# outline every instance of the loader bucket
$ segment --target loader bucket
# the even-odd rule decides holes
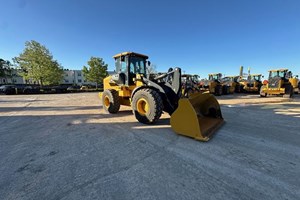
[[[197,140],[204,141],[208,141],[217,129],[223,124],[224,120],[222,116],[219,103],[213,95],[208,93],[197,93],[192,95],[188,98],[184,98],[180,99],[178,107],[171,116],[170,120],[172,129],[177,133],[186,136],[191,137]]]

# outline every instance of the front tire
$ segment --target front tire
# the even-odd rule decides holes
[[[159,93],[156,91],[152,89],[147,88],[145,89],[141,89],[137,91],[134,95],[132,99],[132,107],[133,113],[138,121],[145,124],[152,124],[156,122],[160,117],[162,115],[163,107],[163,102],[161,97]]]
[[[223,92],[222,87],[221,85],[217,85],[215,88],[215,95],[217,96],[221,96]]]
[[[104,107],[105,112],[113,114],[118,112],[120,108],[120,104],[118,92],[116,90],[112,89],[108,89],[103,92],[102,99],[103,109]]]
[[[267,93],[263,92],[264,88],[266,88],[266,86],[262,86],[260,89],[260,97],[267,97]]]

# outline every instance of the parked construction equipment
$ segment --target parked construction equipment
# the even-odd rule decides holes
[[[202,93],[193,94],[188,98],[182,98],[181,68],[170,68],[168,72],[154,77],[150,77],[147,72],[147,65],[149,65],[148,56],[142,54],[131,52],[124,52],[114,56],[115,61],[116,73],[105,78],[103,83],[104,91],[98,95],[102,100],[104,110],[109,113],[116,113],[120,110],[120,105],[131,106],[133,113],[138,121],[142,123],[149,124],[155,123],[161,116],[164,110],[172,116],[170,120],[172,129],[177,133],[186,136],[192,137],[198,140],[207,141],[215,131],[223,122],[223,120],[219,104],[213,95],[209,94],[200,94]]]
[[[186,97],[188,97],[192,94],[195,93],[200,92],[199,87],[199,76],[197,75],[186,74],[182,74],[181,76],[182,88],[182,95]]]
[[[282,95],[289,98],[292,97],[293,93],[293,87],[290,81],[289,80],[291,77],[291,72],[286,69],[276,69],[274,70],[270,70],[269,72],[269,76],[267,84],[263,85],[260,90],[260,95],[261,97],[265,97],[268,95]]]
[[[200,90],[201,92],[205,92],[207,91],[212,94],[214,94],[218,96],[222,95],[223,91],[222,85],[220,81],[222,74],[220,73],[215,73],[213,74],[208,74],[208,80],[202,80],[199,86],[200,86]]]
[[[294,76],[293,77],[291,73],[290,75],[289,82],[290,82],[293,88],[293,92],[296,94],[298,94],[300,89],[300,83],[298,77],[298,75]]]
[[[261,75],[263,74],[249,74],[246,81],[242,82],[244,83],[243,91],[248,92],[255,92],[259,93],[260,89],[262,85],[262,81],[261,80],[263,76]]]
[[[227,76],[221,79],[221,83],[223,86],[223,93],[228,94],[233,94],[234,92],[239,93],[241,92],[241,86],[239,82],[240,76]]]

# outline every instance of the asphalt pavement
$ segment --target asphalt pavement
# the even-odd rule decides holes
[[[209,142],[201,142],[175,134],[170,128],[168,115],[164,115],[157,125],[148,126],[138,123],[128,108],[123,108],[118,114],[110,115],[104,113],[96,93],[32,95],[0,96],[0,200],[31,199],[54,199],[118,199],[122,200],[143,199],[243,199],[259,199],[270,200],[283,199],[296,200],[300,199],[300,99],[298,95],[294,100],[280,103],[261,103],[251,104],[252,100],[245,104],[246,94],[232,104],[225,99],[233,97],[222,97],[220,101],[225,123]]]

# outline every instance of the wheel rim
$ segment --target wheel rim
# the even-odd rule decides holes
[[[148,101],[147,103],[146,99],[142,98],[138,100],[137,103],[137,109],[138,113],[142,115],[146,115],[147,111],[148,113],[149,108]]]
[[[110,105],[110,101],[108,96],[105,96],[104,99],[104,105],[105,107],[109,107]]]

